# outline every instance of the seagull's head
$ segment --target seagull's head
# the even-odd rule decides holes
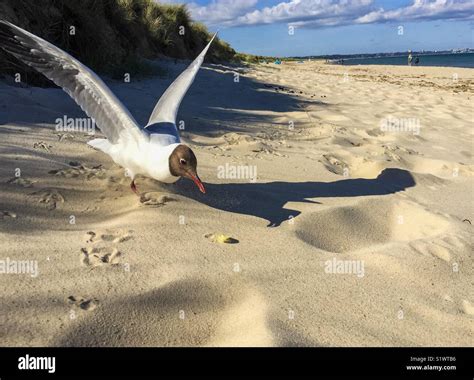
[[[174,149],[169,158],[169,165],[170,173],[174,176],[184,177],[192,180],[196,185],[202,193],[205,193],[205,189],[203,184],[199,178],[197,171],[197,159],[193,151],[186,145],[180,144]]]

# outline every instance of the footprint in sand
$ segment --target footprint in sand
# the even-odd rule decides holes
[[[97,299],[86,299],[81,297],[73,296],[69,296],[68,299],[68,303],[86,311],[91,311],[95,309],[98,306],[99,302]]]
[[[390,144],[385,144],[381,146],[384,150],[383,154],[386,158],[387,161],[393,161],[400,162],[402,159],[401,154],[416,155],[420,155],[420,153],[419,152],[412,149],[408,149],[397,145],[389,143]]]
[[[95,231],[90,231],[86,233],[87,238],[86,243],[96,243],[105,242],[120,243],[132,239],[133,230],[107,230],[100,233],[93,232]]]
[[[7,211],[0,211],[0,220],[5,219],[17,218],[16,217],[17,215],[15,213]]]
[[[380,128],[377,128],[369,130],[368,129],[367,134],[370,136],[377,137],[381,136],[385,136],[385,132],[383,132]]]
[[[73,135],[69,133],[61,133],[59,134],[55,134],[58,136],[58,140],[61,141],[69,139],[74,139],[74,135]]]
[[[81,262],[86,266],[95,267],[106,264],[117,265],[118,263],[118,259],[122,253],[116,248],[110,247],[88,247],[81,249],[83,255]]]
[[[33,181],[25,178],[19,177],[15,177],[8,180],[7,183],[10,184],[21,186],[27,188],[34,186],[32,185],[37,181]]]
[[[53,189],[45,189],[29,194],[37,199],[38,203],[47,204],[49,210],[53,210],[58,208],[60,204],[65,202],[65,198],[57,190]]]
[[[335,174],[342,175],[349,172],[349,168],[346,162],[339,158],[334,155],[330,155],[327,154],[323,155],[324,160],[323,163],[327,170]]]
[[[167,203],[177,201],[177,199],[171,197],[157,192],[147,192],[149,193],[145,193],[140,196],[140,203],[147,206],[153,206],[160,207],[166,205]]]
[[[52,146],[42,141],[34,143],[33,148],[36,149],[41,149],[46,151],[49,152],[52,147]]]
[[[255,157],[260,157],[261,154],[271,155],[281,157],[288,157],[287,155],[279,153],[275,148],[275,147],[270,144],[266,142],[260,142],[256,144],[255,145],[251,151],[255,153],[257,153]]]
[[[238,145],[242,143],[243,142],[251,142],[255,141],[255,139],[249,135],[234,133],[236,132],[231,132],[223,135],[222,138],[226,141],[227,145]]]
[[[369,156],[354,156],[343,158],[340,156],[326,153],[321,161],[327,170],[335,174],[341,175],[345,177],[358,178],[367,178],[371,179],[377,177],[383,169],[383,165],[379,162],[375,161]]]
[[[88,180],[98,178],[103,180],[106,176],[105,171],[100,164],[95,166],[89,167],[78,162],[69,162],[69,168],[63,169],[52,170],[48,172],[50,174],[67,178],[79,178],[77,177],[88,179]]]
[[[81,263],[86,266],[93,268],[104,265],[115,265],[119,264],[119,259],[122,255],[122,253],[115,245],[132,239],[133,230],[106,230],[102,232],[98,232],[90,231],[86,233],[86,244],[90,245],[81,249]]]

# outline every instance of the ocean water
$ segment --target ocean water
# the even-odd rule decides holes
[[[427,55],[418,55],[420,61],[419,62],[418,66],[436,66],[457,67],[474,68],[474,53],[460,53],[458,54],[449,54]],[[408,61],[408,53],[406,56],[371,58],[358,58],[344,59],[344,65],[407,65]]]

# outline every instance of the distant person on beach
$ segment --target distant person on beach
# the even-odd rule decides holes
[[[419,64],[419,57],[416,57],[415,60],[414,64],[415,62],[415,65],[417,65]]]
[[[408,61],[408,65],[411,66],[412,64],[413,58],[410,50],[409,52]]]

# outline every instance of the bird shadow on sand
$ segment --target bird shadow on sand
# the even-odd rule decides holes
[[[409,171],[395,168],[386,168],[375,179],[345,179],[333,182],[279,182],[257,183],[231,183],[219,184],[205,183],[207,194],[200,194],[190,181],[181,181],[175,186],[170,185],[170,190],[182,196],[190,198],[214,208],[228,212],[259,217],[268,221],[267,227],[278,227],[283,222],[300,214],[301,211],[285,208],[287,202],[301,202],[318,204],[322,203],[314,199],[332,197],[353,197],[386,195],[402,191],[416,185],[415,180]]]

